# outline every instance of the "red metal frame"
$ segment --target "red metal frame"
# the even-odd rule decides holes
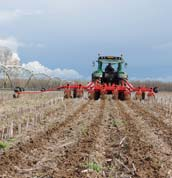
[[[94,82],[94,87],[90,88],[87,86],[86,86],[79,84],[69,85],[69,84],[61,86],[58,86],[54,88],[50,88],[46,90],[40,91],[28,91],[16,92],[18,95],[23,94],[37,94],[41,93],[50,92],[54,91],[67,89],[67,88],[72,90],[76,89],[80,89],[85,90],[90,94],[96,92],[94,91],[99,91],[105,93],[111,92],[113,93],[114,91],[119,92],[124,92],[126,94],[131,94],[131,92],[137,92],[137,94],[141,94],[145,92],[148,92],[148,95],[151,96],[151,95],[154,96],[155,94],[152,88],[140,87],[133,87],[132,84],[127,81],[123,81],[121,85],[114,85],[116,84],[109,85],[105,84],[101,84],[97,82]]]

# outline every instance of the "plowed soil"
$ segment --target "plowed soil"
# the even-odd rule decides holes
[[[109,98],[104,100],[90,101],[81,99],[77,102],[78,106],[73,105],[71,101],[64,101],[67,103],[66,108],[67,113],[60,113],[59,120],[49,124],[46,130],[35,133],[26,141],[21,141],[8,150],[4,151],[0,156],[0,177],[9,178],[97,178],[125,178],[163,178],[172,177],[172,127],[170,115],[166,116],[166,111],[159,106],[155,107],[149,106],[149,102],[141,103],[137,101],[116,101]]]

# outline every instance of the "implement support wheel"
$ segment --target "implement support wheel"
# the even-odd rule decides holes
[[[100,97],[100,91],[95,91],[94,96],[94,100],[98,100]]]
[[[119,92],[118,95],[118,99],[123,101],[124,99],[125,101],[125,96],[124,92]]]

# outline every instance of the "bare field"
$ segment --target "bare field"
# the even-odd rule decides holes
[[[71,99],[63,100],[61,93],[54,92],[45,94],[35,95],[27,95],[23,96],[18,99],[12,99],[10,92],[4,92],[0,97],[1,108],[0,109],[0,137],[1,141],[0,158],[0,177],[7,178],[103,178],[164,178],[168,178],[172,177],[172,93],[159,93],[155,100],[139,102],[135,100],[127,101],[119,101],[113,100],[109,97],[105,100],[100,100],[96,101],[84,99]]]

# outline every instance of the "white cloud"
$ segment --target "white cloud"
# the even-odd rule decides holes
[[[38,61],[33,61],[31,62],[30,62],[26,64],[22,64],[23,67],[32,71],[35,73],[44,73],[52,77],[58,77],[64,79],[81,79],[82,77],[76,70],[72,69],[62,69],[58,68],[54,69],[50,69],[44,66]]]
[[[7,38],[0,38],[0,62],[5,65],[19,65],[20,63],[20,59],[18,55],[17,51],[20,46],[24,46],[23,45],[22,43],[17,41],[14,37],[9,37]]]
[[[33,16],[42,14],[42,11],[40,10],[25,10],[16,9],[12,10],[1,10],[0,13],[0,22],[5,22],[12,21],[24,16]]]
[[[38,61],[32,61],[26,64],[21,64],[23,67],[32,71],[35,73],[44,73],[52,77],[58,77],[64,79],[81,79],[82,77],[78,72],[72,69],[62,69],[58,68],[54,69],[49,69],[49,68],[44,66]],[[5,64],[8,65],[12,65],[16,64],[17,65],[22,62],[21,61],[19,57],[17,52],[19,47],[33,47],[42,48],[45,46],[42,43],[34,44],[33,43],[27,44],[17,41],[17,39],[13,37],[8,37],[10,38],[0,38],[0,47],[6,47],[10,49],[12,53],[12,55]]]
[[[12,56],[6,61],[7,62],[3,64],[5,65],[20,65],[20,59],[17,53],[12,53]]]
[[[17,53],[16,52],[12,52],[9,48],[4,47],[0,47],[0,63],[4,65],[20,65],[20,59]]]
[[[39,43],[24,43],[17,40],[16,38],[12,37],[8,37],[6,38],[0,38],[0,47],[6,47],[13,51],[13,52],[17,53],[19,47],[28,48],[43,48],[46,46],[42,43],[37,42]]]
[[[18,48],[24,45],[23,43],[18,41],[13,37],[10,37],[6,38],[0,38],[0,47],[7,47],[13,51],[13,52],[17,52]]]

